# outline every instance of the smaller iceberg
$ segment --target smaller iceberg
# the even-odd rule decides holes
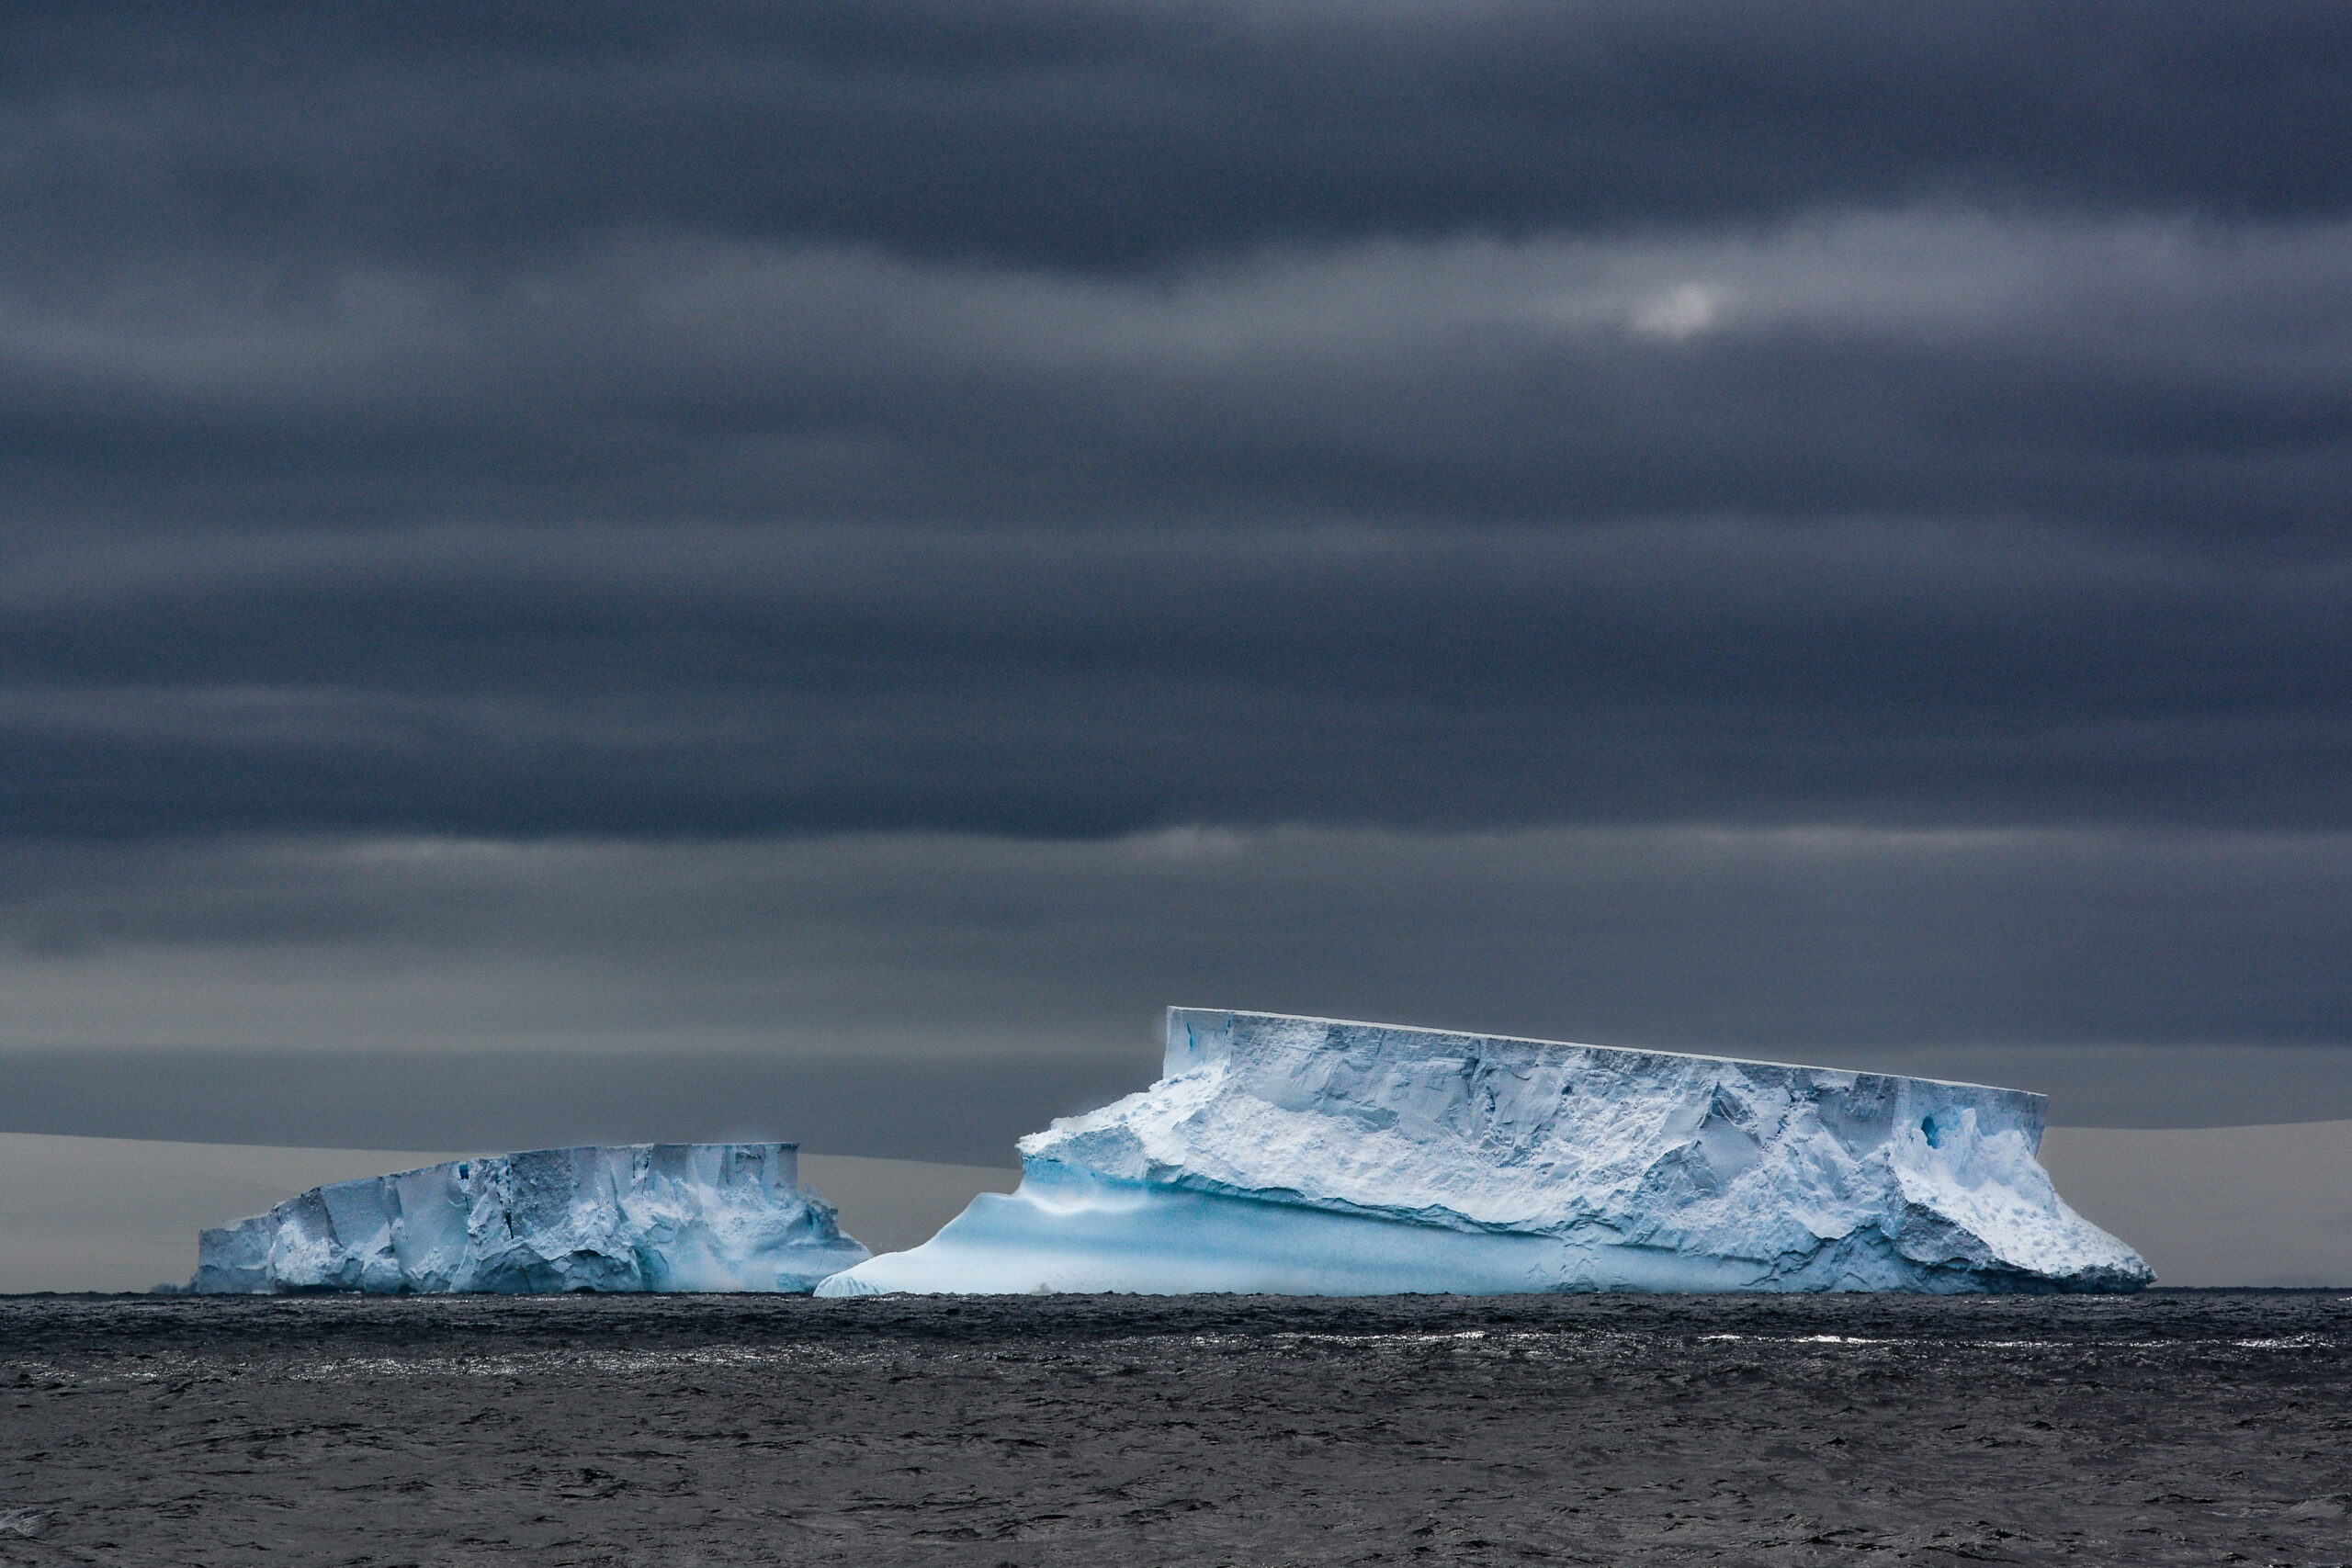
[[[1122,1292],[1326,1293],[1587,1292],[2133,1292],[2154,1277],[2133,1251],[2068,1208],[2038,1162],[2046,1100],[2031,1092],[1884,1075],[1268,1014],[1171,1009],[1164,1077],[1148,1089],[1021,1140],[1024,1179],[1013,1194],[985,1193],[922,1247],[878,1257],[824,1281],[817,1293]]]
[[[481,1157],[315,1188],[252,1218],[202,1232],[192,1294],[356,1292],[372,1294],[485,1292],[516,1294],[581,1292],[808,1292],[827,1276],[868,1259],[869,1250],[840,1231],[834,1207],[799,1187],[796,1144],[761,1143],[571,1147]]]

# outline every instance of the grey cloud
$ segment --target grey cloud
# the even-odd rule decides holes
[[[1279,251],[1155,280],[1111,280],[894,259],[867,251],[640,239],[488,286],[414,269],[345,268],[288,297],[239,266],[106,278],[65,302],[20,289],[0,312],[0,440],[48,504],[101,515],[395,524],[454,516],[1127,518],[1326,512],[1399,517],[1620,518],[1699,509],[1800,519],[1854,510],[1944,516],[1996,512],[2120,526],[2232,532],[2313,539],[2340,533],[2342,454],[2352,434],[2346,231],[2337,223],[2216,231],[2180,222],[2008,220],[1920,209],[1893,216],[1823,215],[1763,233],[1596,241],[1561,234]]]
[[[2345,1035],[2341,846],[2352,775],[2352,25],[2338,6],[943,4],[414,6],[326,19],[296,6],[20,6],[0,18],[0,972],[21,1059],[130,1050],[107,1083],[141,1082],[139,1051],[212,1052],[175,1082],[229,1126],[232,1091],[332,1045],[379,1100],[426,1046],[553,1105],[547,1062],[720,1059],[830,1071],[840,1118],[870,1131],[889,1098],[864,1064],[944,1060],[926,1127],[963,1156],[1145,1064],[1152,1007],[1234,1002],[1786,1053],[2046,1068],[2109,1110],[2161,1117],[2211,1097],[2237,1050],[2308,1099]],[[648,1090],[648,1069],[574,1102],[575,1134]]]
[[[10,18],[6,176],[24,234],[83,247],[257,233],[277,245],[502,261],[625,225],[872,242],[913,254],[993,256],[1055,266],[1133,267],[1277,239],[1759,217],[1821,203],[1937,197],[2226,214],[2344,210],[2347,24],[2327,6],[1792,5],[1735,8],[1692,4],[1364,6],[1049,3],[1013,5],[512,6],[492,26],[473,13],[425,6],[325,21],[302,6],[47,6]]]
[[[19,832],[114,836],[270,828],[673,835],[908,828],[1092,835],[1187,823],[1315,821],[1460,826],[1589,820],[1967,823],[2040,821],[2336,825],[2344,807],[2347,655],[2341,566],[2032,528],[1852,522],[1785,531],[1726,520],[1611,528],[1057,531],[724,528],[508,530],[288,542],[249,536],[54,551],[0,582],[0,724],[18,761],[0,788],[0,814]]]
[[[12,1004],[0,1046],[0,1123],[8,1130],[375,1145],[767,1133],[842,1151],[1003,1160],[1012,1134],[1148,1080],[1158,1007],[1171,1000],[1255,1006],[1933,1073],[2044,1089],[2072,1123],[2178,1124],[2346,1114],[2343,947],[2352,930],[2352,850],[2341,834],[1669,829],[1471,834],[1186,831],[1081,844],[909,834],[672,846],[307,839],[11,852],[0,973]]]
[[[1750,1051],[1866,1044],[2336,1043],[2347,1001],[2337,956],[2352,919],[2344,836],[2105,830],[1735,829],[1668,827],[1458,835],[1351,830],[1183,830],[1074,844],[938,835],[875,835],[692,845],[329,839],[17,851],[2,919],[22,938],[85,921],[87,946],[67,953],[28,940],[6,962],[10,1044],[54,1040],[293,1045],[656,1043],[810,1054],[837,1043],[878,1052],[1088,1051],[1144,1037],[1157,1001],[1205,995],[1323,1014],[1429,1017],[1494,1030]],[[318,998],[338,988],[368,1004],[322,1010]]]

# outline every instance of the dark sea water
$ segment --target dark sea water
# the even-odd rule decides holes
[[[2352,1562],[2352,1301],[2336,1294],[2155,1292],[2111,1299],[1732,1298],[808,1300],[729,1297],[363,1299],[0,1298],[0,1562],[442,1564],[1198,1564],[1374,1563]]]

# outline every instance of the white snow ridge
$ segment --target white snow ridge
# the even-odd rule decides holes
[[[1266,1014],[1170,1009],[1165,1076],[1148,1089],[1022,1140],[1024,1179],[1014,1194],[983,1194],[928,1244],[873,1258],[823,1281],[817,1293],[1220,1291],[1327,1294],[1584,1291],[1980,1292],[2136,1291],[2154,1278],[2137,1254],[2066,1207],[2037,1160],[2046,1100],[2039,1094],[1926,1079]]]
[[[867,1248],[840,1232],[833,1207],[798,1186],[796,1144],[758,1143],[571,1147],[482,1157],[311,1189],[260,1215],[200,1234],[198,1269],[188,1289],[200,1294],[352,1291],[371,1293],[624,1292],[809,1292],[822,1278],[869,1258]]]

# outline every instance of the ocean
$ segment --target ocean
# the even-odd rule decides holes
[[[2340,1292],[2154,1292],[2133,1297],[888,1298],[837,1301],[767,1297],[346,1298],[17,1297],[0,1299],[0,1562],[451,1564],[1080,1564],[2125,1562],[2346,1563],[2352,1552],[2352,1299]]]

